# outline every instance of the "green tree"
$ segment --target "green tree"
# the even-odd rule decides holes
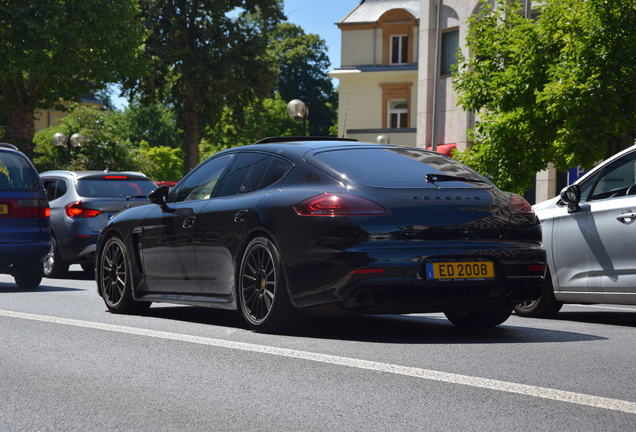
[[[35,144],[35,155],[34,162],[40,171],[55,169],[84,170],[137,170],[141,169],[139,156],[126,139],[122,138],[122,132],[120,128],[120,113],[100,110],[94,107],[78,106],[72,109],[67,116],[62,119],[59,125],[37,132],[34,138]],[[59,132],[69,136],[75,133],[80,133],[86,138],[86,142],[80,147],[71,149],[55,146],[53,142],[53,135]]]
[[[164,180],[176,181],[181,178],[183,171],[183,157],[181,148],[173,148],[166,146],[152,146],[145,141],[141,141],[139,145],[139,170],[151,178],[157,181],[166,181]]]
[[[244,110],[244,121],[241,126],[237,125],[233,110],[227,107],[224,110],[220,121],[207,130],[207,134],[201,145],[201,153],[205,158],[217,152],[234,146],[251,144],[265,137],[276,136],[290,136],[297,135],[298,124],[287,115],[287,104],[277,92],[273,98],[267,98],[263,100],[253,100]]]
[[[2,62],[0,69],[0,99],[5,98],[7,123],[6,139],[18,145],[27,152],[31,151],[34,132],[34,112],[39,107],[50,107],[64,100],[76,100],[88,92],[103,88],[105,83],[118,81],[125,75],[134,74],[136,52],[142,41],[141,27],[135,18],[139,11],[137,0],[0,0],[0,58]]]
[[[139,81],[127,81],[126,87],[132,94],[139,93],[144,99],[171,103],[175,107],[180,125],[185,133],[185,148],[186,168],[191,169],[199,162],[199,144],[201,131],[219,121],[225,107],[232,109],[239,124],[242,119],[243,108],[256,98],[266,96],[272,87],[275,76],[274,62],[266,53],[268,36],[282,17],[280,0],[141,0],[142,10],[141,18],[146,27],[147,35],[145,42],[145,73]]]
[[[459,156],[463,161],[490,176],[499,186],[521,192],[530,185],[537,171],[545,168],[550,161],[562,170],[577,165],[588,167],[634,142],[636,135],[636,2],[621,0],[547,0],[542,3],[540,17],[536,23],[521,16],[519,4],[501,3],[495,10],[483,1],[481,11],[471,19],[467,39],[469,58],[461,58],[454,81],[462,107],[479,115],[473,132],[474,146]]]
[[[336,112],[337,100],[331,80],[327,74],[330,64],[325,41],[315,34],[306,34],[300,26],[286,22],[278,25],[273,39],[270,44],[270,49],[274,57],[278,60],[279,68],[279,76],[277,90],[284,100],[301,99],[309,106],[309,129],[312,136],[328,136],[330,128],[336,122]]]
[[[176,115],[173,108],[158,102],[153,102],[142,104],[139,99],[135,99],[124,110],[121,117],[122,124],[120,126],[125,138],[129,140],[133,146],[138,146],[143,141],[152,147],[164,146],[171,148],[182,148],[183,144],[183,131],[178,127]]]

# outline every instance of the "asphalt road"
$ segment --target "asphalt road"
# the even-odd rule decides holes
[[[95,283],[74,271],[69,279],[45,279],[38,292],[18,291],[9,275],[0,275],[0,431],[188,431],[192,430],[293,431],[389,430],[404,431],[636,431],[636,307],[607,305],[566,306],[556,319],[544,320],[511,317],[502,327],[486,331],[462,331],[454,328],[441,314],[365,317],[343,320],[314,320],[308,329],[288,335],[266,335],[249,332],[235,313],[183,306],[155,305],[143,316],[110,315],[96,292]]]

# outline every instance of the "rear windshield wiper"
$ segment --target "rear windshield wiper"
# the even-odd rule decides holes
[[[431,183],[443,182],[456,181],[468,182],[483,183],[487,183],[483,180],[478,178],[469,178],[465,177],[455,176],[440,174],[426,174],[425,178],[426,182]]]

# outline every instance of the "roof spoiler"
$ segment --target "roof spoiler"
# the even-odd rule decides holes
[[[256,144],[278,143],[287,142],[296,142],[319,141],[336,141],[357,142],[357,139],[346,138],[342,138],[327,136],[322,137],[314,136],[286,136],[284,137],[269,137],[262,139],[255,143]]]

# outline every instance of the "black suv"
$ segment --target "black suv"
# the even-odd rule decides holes
[[[147,195],[156,188],[155,183],[145,175],[135,172],[115,172],[93,171],[74,172],[70,171],[48,171],[41,174],[42,179],[51,210],[51,243],[50,250],[43,264],[43,272],[46,277],[59,277],[66,273],[70,264],[80,263],[85,271],[92,272],[95,247],[97,237],[112,215],[124,209],[148,203]]]
[[[40,283],[42,278],[41,263],[49,250],[49,219],[50,211],[41,182],[36,170],[30,160],[12,144],[0,143],[0,272],[12,274],[18,287],[22,289],[35,289]]]

